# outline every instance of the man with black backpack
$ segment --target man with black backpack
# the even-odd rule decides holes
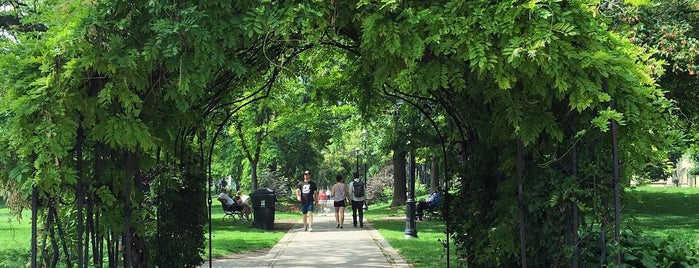
[[[357,227],[357,215],[359,218],[359,224],[360,228],[363,228],[363,209],[365,201],[365,187],[364,183],[360,181],[357,175],[355,173],[355,178],[350,184],[349,189],[351,201],[353,222],[354,227]]]

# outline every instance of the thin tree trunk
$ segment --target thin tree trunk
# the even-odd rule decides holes
[[[571,268],[576,268],[580,265],[578,263],[579,255],[579,249],[578,245],[579,241],[578,232],[579,219],[578,212],[578,203],[576,198],[572,203],[572,230],[571,234],[572,239],[573,255],[571,258]],[[571,164],[572,174],[574,181],[578,182],[578,170],[577,147],[574,142],[571,154]],[[571,136],[575,134],[576,118],[574,114],[571,120]]]
[[[59,236],[63,250],[65,255],[67,267],[72,267],[72,263],[68,248],[66,237],[67,237],[64,231],[63,230],[59,215],[55,212],[55,207],[54,209],[54,213],[55,217],[54,218],[55,223],[58,230]]]
[[[92,235],[93,259],[93,265],[96,267],[103,267],[103,258],[104,254],[103,241],[103,236],[101,232],[98,232],[100,226],[99,223],[99,216],[100,218],[99,210],[95,211],[95,197],[94,193],[91,193],[91,199],[89,208],[91,212],[89,213],[91,217],[90,219],[95,219],[87,224],[91,224]],[[93,166],[94,170],[93,174],[93,183],[99,182],[101,178],[101,167],[98,155],[100,155],[100,151],[101,145],[98,145],[93,148],[94,153],[93,154],[94,161]]]
[[[613,185],[614,189],[615,209],[615,216],[614,218],[615,222],[614,240],[617,244],[620,247],[616,249],[616,264],[619,268],[621,264],[621,252],[622,250],[620,240],[621,212],[621,202],[620,198],[621,192],[619,169],[618,143],[616,121],[611,120],[611,126],[613,149],[613,168],[614,178]],[[613,110],[613,104],[612,107]]]
[[[77,162],[76,160],[77,180],[76,192],[77,210],[76,242],[77,244],[77,264],[79,268],[87,267],[84,261],[88,259],[82,253],[87,251],[83,246],[83,227],[84,217],[83,213],[84,199],[83,174],[83,154],[82,150],[83,140],[83,130],[81,125],[77,130],[76,154]]]
[[[55,268],[59,260],[60,251],[59,250],[58,243],[56,238],[55,231],[53,224],[55,224],[55,222],[54,218],[56,217],[54,208],[50,205],[48,215],[46,222],[50,237],[53,251],[53,254],[51,262],[49,265],[50,267]]]
[[[432,191],[436,190],[439,186],[440,185],[439,176],[440,171],[439,166],[439,159],[436,155],[432,155],[431,159],[431,163],[430,184],[430,190]]]
[[[126,152],[125,155],[126,167],[124,181],[124,218],[123,249],[123,256],[124,268],[132,268],[132,252],[131,247],[132,241],[131,218],[132,209],[131,202],[131,187],[136,171],[137,162],[135,152]]]
[[[614,236],[614,241],[620,246],[616,250],[615,262],[617,266],[621,266],[621,248],[620,237],[621,215],[621,202],[620,198],[621,192],[621,186],[619,182],[619,167],[618,144],[618,140],[616,123],[615,119],[611,119],[612,144],[613,156],[613,182],[615,206],[614,225],[615,223]],[[608,93],[608,85],[606,79],[602,79],[602,84],[603,90]],[[614,103],[611,99],[609,102],[609,109],[615,110]]]
[[[606,233],[607,215],[608,205],[605,197],[602,198],[603,212],[603,216],[601,220],[600,227],[600,249],[601,249],[599,261],[600,263],[600,267],[603,267],[606,259],[606,252],[607,248],[606,241]]]
[[[108,257],[108,266],[109,268],[113,268],[117,267],[116,260],[117,252],[116,254],[115,249],[113,241],[113,235],[111,235],[112,232],[110,228],[106,237],[106,241]]]
[[[87,263],[90,259],[90,255],[89,252],[92,251],[92,267],[101,267],[97,261],[98,260],[96,256],[99,255],[96,249],[96,232],[94,208],[94,194],[90,193],[87,199],[87,207],[86,214],[87,212],[86,221],[86,250],[85,259]],[[89,263],[85,265],[90,266]]]
[[[523,188],[524,172],[525,166],[523,152],[523,146],[520,139],[517,142],[517,154],[516,175],[518,183],[518,192],[519,214],[519,229],[520,249],[521,267],[527,267],[526,250],[526,237],[525,218],[525,214],[526,208],[524,199]]]
[[[38,195],[36,186],[32,186],[32,210],[31,233],[31,268],[37,268],[37,242],[38,236],[37,232],[38,206]]]
[[[104,246],[106,241],[105,240],[104,234],[100,232],[99,233],[95,232],[95,241],[93,245],[97,245],[97,252],[98,252],[97,256],[93,256],[94,259],[96,264],[99,264],[98,267],[103,267],[104,265],[103,259],[104,255]],[[99,211],[96,215],[95,220],[95,230],[99,230],[101,229],[100,224],[99,217],[100,219],[100,215]]]

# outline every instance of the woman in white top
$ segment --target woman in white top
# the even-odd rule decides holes
[[[336,228],[343,228],[345,207],[346,207],[346,201],[348,194],[348,187],[344,184],[342,175],[337,175],[336,180],[337,182],[333,185],[331,189],[331,193],[334,203],[335,210]]]

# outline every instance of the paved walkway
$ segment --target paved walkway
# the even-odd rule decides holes
[[[346,215],[344,229],[335,229],[334,213],[330,213],[325,216],[314,215],[313,232],[304,231],[300,220],[265,256],[259,256],[246,258],[214,260],[213,267],[343,267],[410,267],[396,251],[390,246],[370,223],[365,221],[364,228],[353,228],[352,223],[351,212]],[[208,260],[200,267],[209,267]]]

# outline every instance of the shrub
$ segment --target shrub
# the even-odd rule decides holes
[[[632,267],[695,267],[699,266],[699,244],[695,241],[669,236],[665,239],[658,237],[650,237],[646,236],[642,237],[635,235],[626,235],[622,243],[623,247],[623,263]]]

